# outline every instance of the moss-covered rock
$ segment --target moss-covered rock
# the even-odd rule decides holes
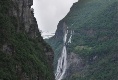
[[[32,0],[3,0],[1,1],[0,2],[0,80],[54,80],[53,67],[53,52],[50,46],[45,42],[41,36],[40,32],[39,32],[36,20],[34,17],[33,13],[30,8],[32,4]],[[29,7],[24,6],[26,5],[29,5]],[[26,12],[23,10],[27,10]],[[20,6],[21,5],[23,6]],[[22,20],[23,19],[25,20]]]

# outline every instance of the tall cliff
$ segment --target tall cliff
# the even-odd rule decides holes
[[[118,0],[79,0],[76,4],[75,2],[66,17],[59,22],[55,35],[55,36],[46,41],[53,47],[53,49],[55,53],[55,62],[54,60],[55,68],[55,72],[56,74],[56,70],[58,61],[59,60],[62,53],[63,42],[63,38],[65,30],[65,26],[67,28],[68,32],[66,45],[67,49],[67,67],[66,72],[64,75],[63,80],[117,80],[118,78]],[[62,61],[62,65],[64,64]]]
[[[40,31],[39,33],[37,22],[34,16],[33,10],[31,7],[33,4],[33,0],[1,0],[0,3],[0,80],[54,80],[53,67],[53,56],[54,58],[53,52],[50,46],[45,42],[41,36]]]

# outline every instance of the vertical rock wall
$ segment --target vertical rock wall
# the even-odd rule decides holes
[[[43,40],[39,31],[36,19],[34,16],[33,10],[31,7],[33,4],[33,0],[3,0],[1,1],[0,2],[0,80],[54,80],[53,67],[53,59],[54,55],[52,50],[50,46]]]

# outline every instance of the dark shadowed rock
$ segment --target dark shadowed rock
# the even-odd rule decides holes
[[[41,36],[41,34],[39,31],[36,19],[34,16],[34,11],[31,7],[33,4],[33,0],[4,0],[0,1],[0,80],[54,80],[53,67],[53,63],[54,53],[50,46],[45,42]]]

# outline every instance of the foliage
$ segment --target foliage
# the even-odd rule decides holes
[[[118,78],[117,76],[118,72],[118,49],[118,8],[118,0],[79,0],[79,2],[75,3],[73,7],[71,8],[69,13],[68,14],[63,20],[68,25],[69,29],[74,30],[75,33],[74,34],[72,38],[72,42],[68,47],[68,52],[73,52],[79,55],[83,60],[86,65],[85,66],[81,72],[80,70],[81,75],[80,75],[77,73],[72,74],[68,79],[71,80],[117,80]],[[54,43],[53,45],[55,45]],[[65,78],[64,80],[66,80]]]
[[[45,40],[50,46],[51,44],[51,46],[54,51],[54,53],[57,53],[55,54],[54,55],[54,61],[53,66],[54,64],[54,70],[56,70],[57,66],[56,66],[58,62],[57,63],[59,56],[60,56],[62,51],[61,51],[63,47],[63,40],[58,38],[55,38],[55,36],[49,39]]]
[[[39,32],[39,35],[37,39],[32,39],[25,33],[17,32],[18,22],[17,18],[12,16],[9,16],[8,12],[11,7],[13,7],[10,0],[1,0],[0,3],[0,47],[2,50],[2,48],[4,44],[9,44],[7,45],[11,46],[12,50],[10,53],[6,53],[1,50],[0,50],[0,80],[20,80],[21,76],[25,76],[25,75],[32,80],[36,80],[36,79],[38,75],[39,79],[48,80],[53,80],[54,76],[53,75],[53,71],[50,67],[50,65],[47,61],[47,58],[45,54],[44,48],[46,48],[46,47],[51,50],[51,49],[43,40]],[[20,24],[20,26],[24,27],[24,26]],[[24,75],[22,75],[23,73]]]

